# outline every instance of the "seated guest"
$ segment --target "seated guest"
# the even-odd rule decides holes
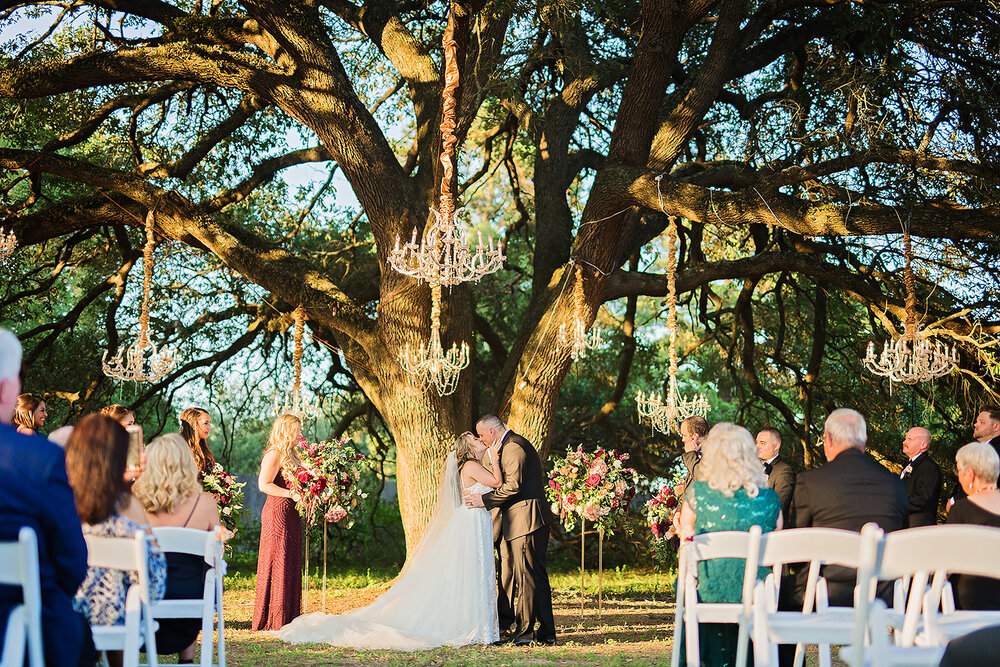
[[[119,404],[112,404],[102,408],[100,414],[108,416],[117,421],[124,427],[131,426],[135,424],[134,416],[132,411],[126,407]]]
[[[87,571],[87,550],[74,504],[73,493],[68,481],[63,450],[52,443],[18,434],[10,425],[20,388],[21,346],[14,334],[0,327],[0,480],[0,541],[16,541],[21,528],[27,526],[34,530],[37,538],[42,605],[42,636],[46,664],[52,667],[63,665],[94,665],[95,656],[89,625],[84,617],[74,612],[72,600]],[[11,586],[0,586],[0,637],[4,636],[9,610],[21,602],[21,590]]]
[[[928,450],[931,443],[931,434],[925,427],[914,427],[907,432],[902,445],[903,452],[910,458],[900,475],[906,488],[909,501],[909,511],[907,527],[916,527],[936,524],[938,507],[942,484],[942,476],[939,466],[930,458]]]
[[[975,524],[1000,528],[1000,492],[997,487],[998,473],[1000,469],[1000,457],[989,443],[975,442],[961,447],[956,454],[956,460],[958,479],[967,497],[958,500],[951,506],[946,523]],[[1000,610],[1000,580],[970,575],[952,575],[951,579],[957,609]]]
[[[198,471],[188,445],[179,434],[169,433],[153,440],[147,448],[146,469],[132,489],[145,508],[147,520],[152,527],[182,527],[210,531],[216,529],[221,523],[215,499],[211,494],[203,492],[198,480]],[[202,596],[207,565],[204,558],[190,554],[167,552],[167,574],[165,599],[196,599]],[[200,619],[160,619],[156,637],[157,651],[161,654],[179,653],[178,663],[192,663],[201,623]]]
[[[128,436],[124,428],[107,416],[92,413],[83,418],[74,429],[66,445],[66,464],[69,481],[73,489],[77,511],[82,522],[84,534],[105,537],[132,537],[139,529],[149,533],[150,529],[141,506],[131,495],[124,477],[128,447]],[[126,593],[129,586],[138,582],[137,574],[91,567],[74,600],[74,607],[88,618],[92,625],[114,625],[124,623]],[[152,544],[148,551],[150,602],[163,598],[166,570],[164,555]]]
[[[997,658],[997,647],[1000,643],[1000,626],[990,626],[950,640],[947,644],[938,667],[982,667],[990,664],[994,664]]]
[[[768,488],[775,490],[781,502],[783,517],[788,517],[796,480],[796,474],[794,468],[780,456],[781,440],[781,434],[777,429],[769,426],[761,429],[756,438],[756,446],[768,480]]]
[[[44,425],[48,415],[45,403],[41,397],[29,393],[25,393],[18,396],[13,419],[17,432],[26,435],[36,435]]]
[[[986,404],[978,414],[973,426],[973,440],[983,443],[989,443],[1000,456],[1000,406]],[[953,502],[965,497],[965,492],[959,482],[950,495],[949,506]]]
[[[677,520],[677,532],[683,538],[709,532],[734,530],[747,531],[754,525],[759,525],[765,533],[782,526],[780,502],[776,493],[767,487],[767,480],[762,470],[753,438],[745,428],[729,423],[720,423],[711,429],[704,441],[699,468],[699,478],[691,484]],[[740,559],[717,559],[698,563],[698,594],[701,602],[716,603],[738,602],[741,598],[744,561]],[[711,624],[701,623],[699,629],[702,665],[734,665],[736,655],[737,629],[734,624]]]

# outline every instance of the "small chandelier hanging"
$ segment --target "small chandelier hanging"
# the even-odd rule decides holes
[[[458,347],[454,343],[446,353],[442,347],[440,333],[441,285],[431,285],[432,295],[431,330],[429,346],[421,344],[418,349],[412,351],[408,343],[400,353],[399,358],[401,366],[406,372],[416,376],[420,379],[424,388],[433,385],[440,396],[450,395],[456,390],[459,376],[462,370],[469,365],[469,346],[464,342]]]
[[[6,234],[0,229],[0,267],[5,267],[17,248],[19,242],[13,230]]]
[[[557,342],[560,347],[569,347],[571,356],[574,361],[584,358],[589,350],[596,349],[604,342],[600,328],[595,325],[588,332],[583,314],[584,295],[583,284],[583,269],[578,264],[573,292],[574,306],[574,315],[572,324],[568,327],[565,323],[561,324],[557,336]]]
[[[670,361],[668,385],[668,392],[665,400],[658,394],[639,392],[636,397],[637,409],[640,419],[648,419],[654,429],[665,434],[679,429],[680,422],[689,417],[707,415],[710,406],[704,394],[697,394],[689,399],[680,394],[677,384],[678,360],[676,347],[677,329],[676,288],[676,270],[677,262],[675,251],[677,236],[676,217],[670,215],[668,230],[668,251],[667,270],[668,285],[667,296],[667,325],[670,337]]]
[[[295,328],[293,357],[295,372],[292,392],[287,397],[278,392],[274,393],[274,411],[276,415],[287,414],[293,414],[301,420],[308,418],[314,418],[320,414],[321,410],[317,405],[303,403],[301,397],[301,386],[303,343],[305,323],[305,308],[300,304],[293,312],[293,317]]]
[[[906,291],[906,316],[904,334],[891,342],[886,341],[880,354],[876,356],[874,342],[869,342],[866,355],[863,360],[864,366],[873,374],[886,377],[891,381],[910,385],[931,380],[951,373],[958,365],[958,353],[956,349],[938,341],[933,348],[925,333],[918,331],[916,307],[915,281],[912,269],[912,243],[909,231],[909,219],[904,226],[904,253],[905,257],[904,280]]]
[[[154,215],[151,209],[147,214],[145,223],[146,241],[143,252],[144,277],[143,282],[143,296],[139,318],[140,330],[136,342],[124,349],[119,349],[118,354],[108,359],[107,349],[102,357],[103,372],[109,377],[123,381],[144,382],[157,382],[173,370],[177,362],[177,358],[173,350],[166,348],[159,351],[148,338],[149,314],[149,303],[154,261]]]
[[[454,153],[457,142],[454,132],[456,121],[456,102],[455,95],[459,82],[459,70],[457,64],[457,43],[454,39],[454,17],[450,14],[443,40],[445,59],[445,85],[442,93],[441,152],[442,178],[439,210],[432,209],[434,220],[425,230],[421,242],[417,243],[417,231],[414,227],[411,240],[401,245],[399,236],[389,256],[389,264],[399,272],[431,285],[454,285],[470,281],[478,281],[485,276],[502,268],[506,256],[498,246],[495,250],[492,237],[486,246],[479,232],[477,248],[472,251],[457,223],[457,216],[463,209],[455,210],[450,186],[454,175]]]

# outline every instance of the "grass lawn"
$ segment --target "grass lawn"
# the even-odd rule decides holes
[[[323,644],[290,645],[249,629],[253,612],[254,576],[238,573],[227,576],[225,598],[227,664],[233,667],[264,665],[271,666],[328,665],[467,665],[489,667],[508,665],[661,665],[669,663],[673,628],[673,573],[625,570],[604,572],[604,609],[598,618],[596,573],[587,575],[584,613],[581,617],[579,571],[553,574],[551,578],[558,645],[553,647],[521,648],[511,646],[446,648],[412,653],[384,650],[378,651],[338,648]],[[395,572],[331,572],[327,580],[326,609],[327,613],[342,613],[371,603],[387,588]],[[322,603],[319,577],[312,577],[305,612],[320,611]],[[817,664],[814,648],[807,657],[807,665]],[[174,663],[176,656],[164,656],[166,663]]]

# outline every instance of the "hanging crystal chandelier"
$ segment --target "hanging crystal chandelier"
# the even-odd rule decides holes
[[[572,324],[568,327],[565,323],[561,324],[557,336],[557,342],[560,347],[569,347],[571,356],[574,361],[584,358],[589,350],[593,350],[603,344],[602,332],[599,327],[595,325],[588,332],[583,314],[584,295],[583,286],[583,269],[578,264],[573,292],[574,306],[574,315]]]
[[[291,393],[286,396],[277,391],[273,396],[274,404],[274,411],[276,415],[287,414],[292,414],[303,420],[316,417],[322,412],[318,405],[303,403],[301,396],[301,385],[303,345],[305,322],[305,308],[300,304],[293,312],[294,329],[294,338],[293,359],[295,371],[293,386]]]
[[[457,64],[457,42],[453,39],[454,20],[450,13],[448,23],[443,39],[445,58],[445,84],[442,92],[441,153],[442,176],[439,210],[432,209],[433,221],[425,230],[421,242],[417,243],[417,231],[415,227],[410,241],[402,244],[398,236],[389,257],[389,264],[399,272],[432,285],[454,285],[464,282],[475,281],[502,268],[505,257],[502,249],[494,247],[492,237],[485,246],[480,232],[475,252],[471,250],[457,222],[458,215],[463,209],[456,210],[451,193],[451,184],[454,174],[454,153],[457,139],[454,135],[456,112],[455,92],[459,83],[459,70]]]
[[[0,267],[5,267],[17,248],[19,242],[13,230],[6,234],[0,229]]]
[[[431,285],[432,302],[430,343],[426,346],[422,344],[416,350],[412,350],[408,342],[399,355],[400,364],[404,370],[420,379],[424,389],[433,385],[440,396],[451,395],[456,389],[461,371],[469,365],[469,346],[464,342],[459,346],[453,343],[449,351],[444,351],[441,342],[440,331],[441,285]]]
[[[697,394],[690,398],[686,398],[680,394],[677,384],[678,360],[676,347],[677,329],[676,286],[676,273],[677,259],[675,253],[677,237],[676,217],[670,215],[668,230],[668,242],[667,277],[668,281],[667,300],[667,325],[670,337],[669,357],[670,361],[667,394],[665,399],[658,394],[639,392],[636,397],[637,409],[640,418],[649,420],[654,429],[665,434],[679,429],[680,422],[692,416],[706,416],[710,407],[704,394]]]
[[[166,348],[158,350],[148,337],[149,315],[149,303],[154,261],[153,253],[154,247],[154,215],[151,209],[147,214],[145,225],[146,241],[143,252],[143,264],[144,272],[142,301],[139,320],[140,328],[136,342],[124,349],[119,349],[118,354],[108,359],[108,350],[103,353],[102,360],[103,371],[109,377],[123,381],[144,382],[157,382],[173,370],[177,362],[177,358],[173,350]]]
[[[886,341],[880,354],[876,356],[874,342],[869,342],[866,355],[863,360],[864,366],[873,374],[886,377],[892,382],[899,382],[910,385],[928,381],[951,373],[958,365],[958,349],[937,341],[933,348],[926,334],[917,329],[917,299],[915,293],[915,281],[912,269],[912,245],[908,221],[904,226],[904,253],[905,257],[904,280],[906,291],[906,317],[904,333],[893,341]]]

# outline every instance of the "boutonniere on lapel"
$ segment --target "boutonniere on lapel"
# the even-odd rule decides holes
[[[912,464],[908,464],[902,471],[900,477],[904,478],[910,475],[913,471]]]

